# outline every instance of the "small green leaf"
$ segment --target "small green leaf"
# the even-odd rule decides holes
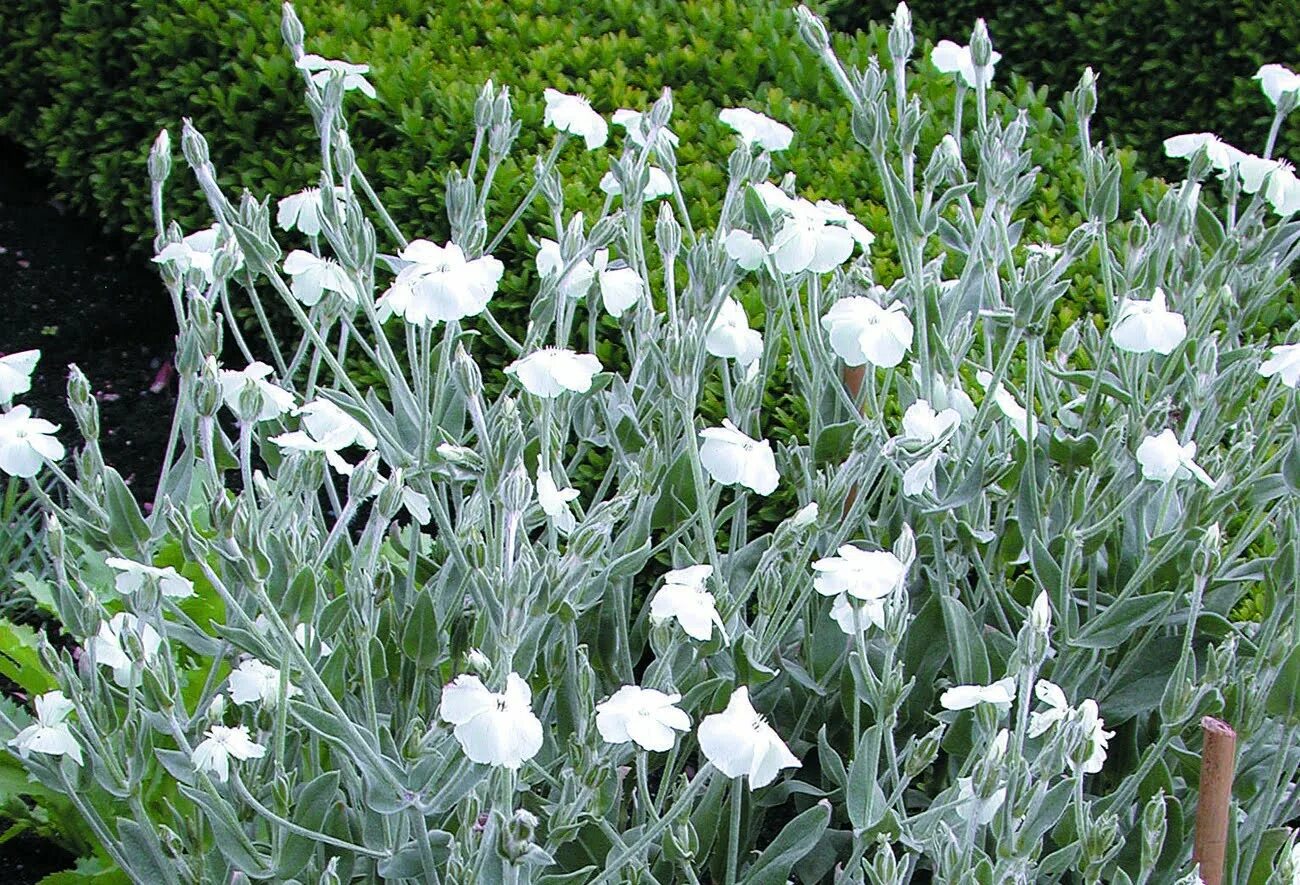
[[[1173,597],[1173,592],[1162,591],[1132,598],[1111,605],[1099,616],[1087,623],[1081,631],[1072,641],[1073,645],[1084,648],[1105,649],[1113,648],[1135,633],[1137,629],[1159,618],[1167,609]]]
[[[831,813],[830,805],[817,803],[789,822],[746,872],[742,880],[747,885],[783,885],[787,882],[792,866],[814,849],[829,824]]]

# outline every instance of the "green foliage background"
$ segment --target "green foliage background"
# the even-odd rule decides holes
[[[1277,62],[1295,68],[1300,61],[1300,8],[1293,2],[1263,0],[1089,0],[917,0],[909,4],[918,33],[936,41],[945,37],[966,44],[976,19],[985,17],[995,46],[1004,56],[999,75],[1012,71],[1057,92],[1072,88],[1085,65],[1099,73],[1098,133],[1140,150],[1154,171],[1180,175],[1183,169],[1161,159],[1162,139],[1181,132],[1212,131],[1245,150],[1259,152],[1267,136],[1269,109],[1253,76],[1262,64]],[[868,27],[870,22],[887,20],[897,5],[891,0],[829,0],[824,4],[836,25],[847,30]],[[1278,139],[1278,153],[1293,158],[1300,157],[1300,117],[1293,115]]]

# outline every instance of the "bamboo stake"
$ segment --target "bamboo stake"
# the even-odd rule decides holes
[[[1203,744],[1201,777],[1196,819],[1196,827],[1193,860],[1200,864],[1200,876],[1205,885],[1222,885],[1235,760],[1236,733],[1226,722],[1209,716],[1202,718]]]

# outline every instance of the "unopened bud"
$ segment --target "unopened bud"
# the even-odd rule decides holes
[[[378,453],[372,451],[354,468],[348,483],[348,497],[356,501],[364,500],[376,494],[379,490]]]
[[[513,513],[522,513],[528,506],[532,497],[532,483],[521,461],[516,463],[515,467],[503,478],[500,491],[500,500],[507,511]]]
[[[305,36],[304,28],[291,3],[285,2],[282,9],[281,33],[286,46],[290,49],[295,61],[302,55]]]
[[[493,106],[495,98],[495,86],[490,78],[480,91],[474,106],[474,124],[477,129],[486,129],[493,123]]]
[[[476,648],[471,648],[466,655],[466,664],[469,672],[481,675],[486,675],[490,674],[492,666],[489,658],[480,650]]]
[[[188,164],[196,170],[210,165],[210,155],[206,140],[193,125],[189,118],[184,118],[182,136],[182,152]]]
[[[945,724],[940,724],[935,727],[917,741],[912,751],[907,757],[903,765],[905,776],[909,779],[914,779],[926,770],[934,761],[937,757],[946,728]]]
[[[1142,812],[1142,833],[1141,866],[1143,870],[1153,871],[1164,844],[1167,826],[1165,794],[1161,789],[1147,803]]]
[[[162,129],[154,141],[148,156],[148,171],[151,181],[155,183],[161,183],[166,180],[170,173],[171,165],[171,150],[169,133],[167,129]]]
[[[987,69],[991,62],[993,48],[985,20],[981,17],[976,23],[972,34],[970,43],[971,59],[974,66],[978,69]]]
[[[681,244],[681,226],[676,220],[670,205],[666,201],[661,203],[655,228],[656,242],[661,253],[667,262],[673,260],[679,252]]]
[[[198,415],[206,417],[212,417],[216,415],[222,404],[222,389],[220,381],[220,372],[214,356],[209,355],[204,360],[196,379],[194,388],[195,404]]]
[[[912,28],[912,22],[910,11],[905,3],[900,2],[895,11],[888,36],[888,47],[890,55],[896,64],[904,63],[911,56],[915,43]]]
[[[874,885],[892,885],[900,881],[897,861],[888,834],[882,833],[877,835],[877,850],[868,871]]]
[[[482,377],[481,372],[477,364],[465,348],[458,343],[454,354],[452,367],[454,380],[461,393],[467,400],[477,398],[482,392]]]
[[[1091,66],[1085,68],[1074,93],[1074,102],[1077,108],[1079,116],[1084,119],[1090,118],[1095,112],[1097,105],[1097,78]]]
[[[96,401],[91,393],[90,382],[76,365],[69,365],[70,372],[67,387],[67,395],[69,407],[73,414],[82,435],[87,441],[98,440],[100,431],[99,415]]]
[[[828,50],[830,46],[829,34],[824,24],[807,6],[801,4],[796,10],[797,24],[800,35],[812,50],[822,52]]]

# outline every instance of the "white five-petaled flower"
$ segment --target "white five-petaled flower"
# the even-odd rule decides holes
[[[1167,356],[1183,341],[1187,333],[1184,317],[1179,313],[1167,310],[1165,292],[1157,286],[1150,301],[1142,301],[1127,299],[1122,303],[1112,331],[1112,336],[1115,346],[1124,351],[1132,353],[1155,352]]]
[[[430,323],[458,321],[481,313],[494,295],[504,272],[504,265],[490,254],[467,261],[461,246],[450,242],[442,247],[428,240],[418,239],[411,242],[397,254],[400,261],[405,262],[392,286],[379,299],[377,310],[381,321],[396,313],[411,325],[422,326]]]
[[[270,441],[284,450],[310,452],[336,452],[354,445],[368,450],[376,448],[377,438],[361,423],[332,402],[324,399],[315,399],[293,410],[301,419],[301,429],[272,437]]]
[[[994,68],[1002,56],[996,51],[992,52],[987,66],[977,67],[974,63],[970,46],[959,45],[952,41],[944,39],[938,42],[931,51],[931,62],[942,73],[959,74],[968,87],[976,88],[981,82],[986,86],[991,82]]]
[[[220,243],[220,225],[213,225],[211,228],[199,231],[183,238],[180,242],[167,244],[152,260],[157,263],[174,263],[182,272],[193,270],[201,272],[208,283],[212,283],[215,278],[215,258],[218,251],[223,248],[231,251],[236,257],[235,268],[243,265],[243,256],[233,240],[226,243]]]
[[[756,145],[765,151],[772,152],[783,151],[789,147],[793,138],[793,131],[787,126],[772,119],[765,115],[746,108],[726,108],[719,113],[719,121],[737,133],[741,141],[748,146]]]
[[[725,626],[717,610],[714,596],[704,588],[713,571],[710,565],[695,565],[679,569],[671,570],[664,575],[665,584],[651,600],[650,618],[653,623],[659,624],[675,618],[686,634],[701,642],[710,640],[715,623],[726,640]]]
[[[913,335],[913,326],[899,301],[883,309],[872,297],[850,296],[837,301],[820,321],[828,334],[832,348],[849,366],[871,365],[886,368],[897,366],[911,347]]]
[[[1030,414],[1000,382],[991,393],[998,408],[1009,421],[1012,427],[1022,440],[1028,441],[1037,437],[1039,427],[1036,417]],[[977,381],[987,392],[992,380],[992,374],[981,370],[976,376]]]
[[[19,404],[7,412],[0,413],[0,472],[22,478],[30,478],[36,475],[45,460],[57,461],[64,457],[65,447],[52,435],[60,428],[46,420],[32,417],[29,406]]]
[[[729,232],[724,241],[724,247],[727,255],[743,269],[751,272],[761,266],[768,253],[767,249],[760,240],[744,230],[735,229]]]
[[[629,109],[618,109],[612,114],[611,119],[614,124],[625,129],[628,138],[635,146],[642,147],[646,146],[647,134],[646,127],[649,119],[644,113]],[[679,143],[679,137],[665,126],[658,130],[657,137],[665,139],[671,146],[676,147]]]
[[[1272,104],[1276,107],[1284,94],[1300,92],[1300,75],[1281,65],[1276,63],[1263,65],[1252,78],[1260,82],[1261,88]]]
[[[885,622],[885,608],[883,600],[874,600],[864,601],[854,598],[845,592],[835,597],[830,610],[830,615],[844,633],[851,636],[864,632],[871,624],[883,629]]]
[[[729,778],[747,777],[750,790],[769,785],[783,768],[799,768],[801,764],[784,742],[751,705],[747,687],[741,686],[734,689],[725,711],[705,717],[700,724],[697,734],[701,751],[709,761]]]
[[[160,568],[123,558],[110,557],[105,560],[107,566],[120,572],[115,579],[115,586],[118,592],[128,595],[133,594],[141,588],[147,579],[155,579],[162,595],[171,598],[185,598],[194,595],[194,587],[191,581],[177,573],[174,567],[170,566]]]
[[[543,742],[542,725],[531,709],[531,691],[526,681],[514,673],[509,673],[504,693],[492,693],[476,675],[462,674],[443,688],[438,716],[454,726],[454,734],[466,755],[472,762],[517,769],[539,751]]]
[[[253,657],[243,661],[228,677],[230,699],[240,705],[259,703],[271,707],[275,706],[280,698],[280,670]],[[287,687],[286,697],[293,697],[299,693],[297,687],[289,683]]]
[[[1041,712],[1030,712],[1028,735],[1032,739],[1040,736],[1057,724],[1064,721],[1072,710],[1061,688],[1051,681],[1040,679],[1035,686],[1035,696],[1048,707]]]
[[[927,400],[921,399],[911,404],[904,413],[902,420],[902,440],[920,446],[927,446],[939,440],[960,424],[961,416],[955,409],[947,408],[937,412]]]
[[[839,546],[836,556],[823,558],[813,563],[812,568],[817,573],[814,580],[815,590],[825,596],[848,594],[861,601],[880,600],[903,587],[906,575],[906,566],[895,554],[888,550],[867,551],[850,544]]]
[[[834,270],[852,255],[855,243],[866,252],[874,241],[874,236],[843,207],[824,199],[814,203],[800,197],[792,197],[771,182],[761,182],[753,187],[770,214],[783,216],[783,220],[774,237],[770,252],[774,259],[777,270],[784,274],[794,274],[806,271],[824,273]],[[737,252],[743,257],[749,256],[757,242],[751,237],[749,242],[736,238]],[[752,256],[747,258],[745,264],[757,265]]]
[[[1009,707],[1016,695],[1016,679],[1010,676],[986,686],[976,685],[956,685],[946,690],[940,697],[940,703],[943,708],[954,711],[969,709],[983,703],[993,704],[1001,708]]]
[[[9,406],[14,396],[28,392],[31,387],[31,376],[41,355],[40,350],[29,350],[0,356],[0,406]]]
[[[1173,430],[1166,429],[1158,435],[1145,437],[1138,447],[1136,454],[1144,478],[1161,483],[1167,483],[1173,480],[1193,476],[1211,489],[1216,482],[1193,460],[1198,449],[1194,441],[1182,446]]]
[[[310,187],[277,201],[277,224],[282,230],[289,231],[295,228],[305,235],[313,237],[320,235],[322,228],[322,204],[321,189],[317,187]],[[346,204],[343,202],[344,188],[335,186],[336,204],[341,215]]]
[[[225,782],[229,774],[229,760],[233,758],[240,761],[262,758],[267,751],[264,747],[252,741],[247,726],[228,727],[221,725],[214,725],[205,732],[206,738],[193,749],[192,762],[197,771],[209,773],[220,782]]]
[[[8,746],[15,747],[25,760],[32,751],[55,756],[67,755],[80,767],[83,763],[81,749],[66,720],[75,707],[62,691],[54,690],[35,697],[36,722],[24,728],[8,742]]]
[[[284,272],[291,277],[291,292],[304,305],[313,306],[319,303],[325,292],[333,292],[349,303],[356,303],[359,299],[356,288],[343,266],[331,259],[318,257],[304,250],[293,250],[286,258],[283,265]]]
[[[779,475],[769,440],[754,440],[741,431],[728,419],[723,419],[723,427],[701,429],[700,462],[713,480],[723,485],[740,484],[761,495],[772,494],[779,482]]]
[[[273,420],[293,408],[295,400],[292,393],[265,379],[274,372],[272,367],[260,361],[254,361],[243,370],[221,370],[219,380],[225,404],[241,422],[255,423]],[[249,414],[245,414],[242,405],[245,391],[250,388],[257,393],[257,408]]]
[[[156,660],[162,641],[161,637],[153,627],[140,621],[130,613],[120,612],[107,621],[101,622],[97,634],[87,642],[87,648],[93,655],[96,662],[113,670],[114,680],[119,686],[127,687],[139,683],[140,675],[135,668],[135,662],[128,652],[127,637],[133,635],[138,639],[143,653],[143,659],[140,663],[147,666]]]
[[[560,294],[567,299],[579,298],[585,295],[596,275],[592,262],[582,258],[575,262],[567,274],[559,284]],[[553,240],[542,238],[539,242],[539,249],[535,258],[538,273],[543,277],[557,276],[562,273],[566,265],[559,244]]]
[[[570,502],[577,498],[579,494],[578,490],[571,488],[559,489],[550,471],[539,467],[537,472],[536,487],[538,502],[547,516],[555,525],[556,529],[565,534],[572,531],[576,524],[575,518],[569,507]]]
[[[1221,173],[1227,173],[1246,156],[1245,152],[1223,141],[1212,133],[1201,132],[1176,135],[1164,140],[1163,144],[1167,157],[1190,160],[1200,149],[1204,148],[1211,165]]]
[[[1258,370],[1259,374],[1265,377],[1271,377],[1275,375],[1288,387],[1295,389],[1300,381],[1300,344],[1275,346],[1271,348],[1272,356],[1262,362]]]
[[[553,126],[559,131],[583,138],[588,150],[594,150],[604,145],[608,136],[608,125],[603,117],[591,108],[589,100],[583,96],[563,93],[552,88],[547,88],[544,92],[545,107],[544,118],[545,125]]]
[[[1092,699],[1085,699],[1074,713],[1074,717],[1080,724],[1086,743],[1086,753],[1079,763],[1084,773],[1094,774],[1100,772],[1103,768],[1107,753],[1109,740],[1115,733],[1104,729],[1105,720],[1100,717],[1097,702]]]
[[[618,318],[641,299],[645,289],[644,283],[636,270],[621,259],[610,262],[607,250],[599,250],[594,257],[594,267],[603,305],[610,315]]]
[[[590,354],[580,354],[568,349],[552,347],[545,347],[515,361],[505,369],[506,374],[514,376],[528,392],[544,398],[555,398],[567,391],[585,393],[591,388],[593,377],[603,369],[598,358]]]
[[[666,694],[658,690],[642,688],[634,685],[621,686],[610,698],[596,706],[596,726],[602,738],[609,743],[635,742],[642,749],[653,752],[663,752],[672,748],[676,740],[676,731],[689,731],[691,723],[687,714],[675,706],[681,699],[680,693]]]
[[[926,492],[936,493],[935,475],[940,461],[944,456],[942,448],[937,448],[907,467],[903,475],[903,494],[907,497],[917,497]]]
[[[311,74],[311,80],[317,87],[324,88],[331,77],[337,75],[342,77],[344,91],[358,90],[371,99],[376,98],[376,92],[365,76],[371,70],[367,64],[353,64],[346,61],[327,59],[315,54],[304,54],[296,63],[297,68]]]
[[[747,315],[742,305],[732,297],[726,296],[714,322],[706,336],[705,347],[710,354],[726,359],[734,359],[742,367],[748,366],[761,356],[763,349],[762,334],[750,328]]]
[[[648,166],[649,179],[641,194],[641,198],[645,203],[668,196],[673,193],[673,187],[671,179],[662,169],[654,166]],[[602,177],[599,183],[600,190],[611,196],[622,196],[622,190],[617,178],[612,172],[607,172]]]
[[[1284,159],[1267,159],[1251,154],[1244,154],[1235,167],[1244,192],[1253,194],[1263,189],[1265,199],[1276,213],[1284,216],[1300,211],[1300,178],[1296,177],[1294,165]]]

